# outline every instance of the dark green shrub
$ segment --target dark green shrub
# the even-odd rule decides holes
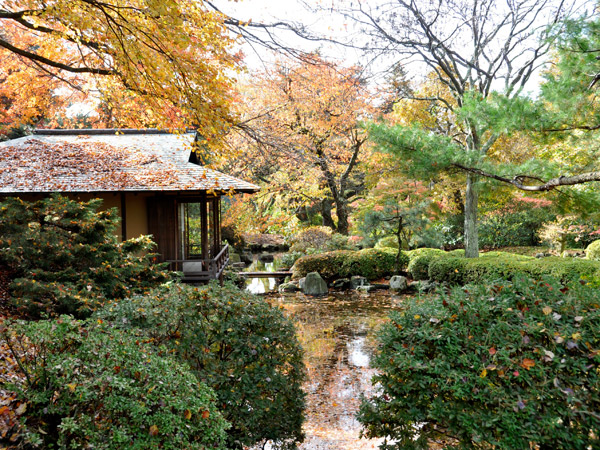
[[[589,244],[585,251],[586,252],[586,256],[588,259],[595,260],[600,260],[600,240],[597,240]]]
[[[20,362],[22,382],[11,387],[26,404],[24,431],[18,444],[19,448],[98,449],[189,449],[224,448],[226,423],[215,404],[216,397],[213,391],[197,379],[187,366],[181,365],[168,358],[158,356],[153,347],[138,340],[132,334],[98,323],[88,324],[74,320],[67,315],[55,320],[16,324],[4,331],[3,336],[13,352],[13,358]]]
[[[440,257],[464,256],[464,250],[462,249],[455,250],[448,252],[438,249],[424,248],[417,249],[407,252],[409,258],[408,271],[414,280],[425,280],[429,279],[429,266],[431,262]]]
[[[409,259],[408,270],[414,280],[426,280],[429,278],[428,273],[429,263],[434,259],[445,254],[444,250],[437,249],[421,248],[423,249],[418,249],[408,252]]]
[[[440,295],[425,302],[415,299],[408,302],[404,311],[393,313],[390,322],[383,327],[379,335],[380,349],[373,366],[380,372],[372,379],[380,391],[373,399],[363,401],[358,417],[368,437],[384,437],[394,442],[381,448],[428,449],[428,440],[444,437],[456,442],[461,449],[490,448],[505,450],[537,448],[541,450],[562,449],[583,450],[600,447],[600,420],[597,413],[600,407],[600,291],[576,283],[564,288],[555,281],[534,282],[520,278],[512,284],[455,288],[448,296]]]
[[[583,259],[554,257],[537,259],[525,256],[499,252],[491,252],[472,259],[452,257],[437,258],[429,264],[429,278],[436,281],[462,285],[470,283],[476,283],[484,281],[505,280],[510,280],[521,274],[538,279],[544,276],[551,276],[563,282],[575,281],[581,278],[592,280],[600,278],[600,263]]]
[[[167,280],[169,275],[159,266],[151,264],[153,243],[147,236],[119,243],[115,233],[119,221],[116,210],[96,211],[102,201],[97,199],[83,204],[57,195],[31,203],[10,197],[0,204],[0,265],[5,265],[16,275],[10,289],[15,305],[32,316],[53,315],[67,313],[82,317],[87,316],[107,299],[114,300],[147,290]]]
[[[302,428],[305,395],[301,389],[304,373],[301,348],[296,338],[292,322],[285,318],[281,310],[270,306],[265,300],[228,285],[222,288],[214,284],[200,288],[176,285],[168,289],[158,290],[148,295],[123,300],[98,312],[96,317],[112,322],[117,326],[130,329],[140,335],[140,339],[149,339],[157,345],[165,345],[177,358],[187,362],[200,380],[215,390],[222,414],[233,426],[228,432],[228,446],[234,448],[254,445],[271,439],[283,448],[291,448],[303,439]]]
[[[297,260],[293,268],[293,278],[301,278],[312,272],[318,272],[324,279],[329,280],[341,278],[346,278],[357,275],[363,276],[370,280],[377,279],[387,275],[391,275],[406,267],[409,258],[401,251],[398,266],[396,262],[398,254],[397,250],[391,249],[365,249],[360,251],[337,251],[305,256]]]
[[[510,246],[537,246],[540,242],[539,232],[544,224],[553,218],[545,208],[532,208],[523,211],[507,212],[500,214],[489,215],[481,220],[478,227],[479,241],[479,245],[483,248],[500,248]]]

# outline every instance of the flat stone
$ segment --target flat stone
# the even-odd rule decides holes
[[[379,290],[386,290],[390,289],[390,286],[388,284],[380,283],[372,283],[371,285],[374,289]]]
[[[357,291],[362,292],[369,293],[377,289],[376,288],[374,285],[360,285],[362,286],[357,286],[356,289]]]
[[[390,290],[398,292],[403,292],[407,290],[408,286],[408,281],[406,277],[398,275],[395,275],[391,277],[389,285]]]
[[[304,294],[309,295],[316,296],[320,296],[328,294],[328,288],[326,283],[323,279],[318,272],[310,272],[305,278],[303,290]]]
[[[365,286],[369,285],[369,284],[368,280],[364,277],[360,276],[352,276],[350,282],[351,282],[351,286],[354,290],[355,289],[360,286]]]
[[[300,290],[299,286],[295,283],[285,283],[281,284],[278,288],[278,292],[281,293],[291,293],[295,292],[300,291]]]
[[[349,279],[345,278],[341,278],[333,281],[332,286],[333,289],[340,290],[346,290],[351,288],[351,282]]]
[[[416,283],[418,291],[422,292],[426,292],[426,293],[434,291],[438,286],[438,283],[434,281],[430,280],[423,280]]]

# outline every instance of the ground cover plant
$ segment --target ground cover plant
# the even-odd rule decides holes
[[[380,390],[374,398],[364,400],[358,417],[366,437],[386,437],[381,449],[427,449],[429,439],[450,438],[460,448],[490,448],[510,450],[536,448],[543,450],[563,448],[582,450],[600,446],[600,418],[597,413],[600,403],[600,291],[578,282],[565,286],[552,279],[541,281],[520,278],[511,283],[460,288],[425,299],[408,300],[405,311],[392,313],[390,322],[383,327],[379,336],[380,348],[373,365],[381,372],[372,381]]]
[[[15,323],[3,328],[2,336],[5,344],[10,348],[10,357],[17,369],[12,384],[7,385],[21,402],[21,424],[10,432],[11,448],[70,449],[74,448],[115,449],[225,449],[225,430],[229,426],[218,410],[214,391],[198,380],[186,365],[160,354],[158,349],[128,332],[116,329],[103,321],[78,321],[69,316],[63,316],[58,319]]]
[[[119,222],[117,210],[97,211],[102,201],[97,199],[82,203],[58,195],[54,195],[35,202],[27,202],[17,198],[8,198],[0,204],[0,266],[6,267],[14,278],[9,287],[12,300],[15,306],[32,317],[54,316],[66,313],[85,318],[106,301],[118,299],[147,290],[169,279],[169,275],[161,265],[152,264],[154,243],[146,236],[118,243],[116,232]]]
[[[303,439],[302,431],[304,396],[301,386],[305,376],[301,350],[292,322],[284,317],[280,309],[271,306],[263,299],[228,285],[222,287],[213,284],[199,288],[177,285],[157,290],[147,295],[124,299],[101,310],[93,317],[134,333],[139,340],[147,340],[158,346],[165,346],[170,354],[189,365],[198,378],[214,390],[217,397],[217,404],[224,417],[232,425],[227,434],[227,446],[232,449],[255,445],[270,440],[279,448],[292,448]]]

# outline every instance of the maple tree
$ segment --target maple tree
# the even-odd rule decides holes
[[[357,67],[343,67],[325,60],[315,54],[304,58],[301,62],[278,62],[273,70],[254,76],[250,87],[245,92],[247,109],[242,118],[240,138],[245,146],[244,166],[249,159],[257,164],[249,168],[264,181],[275,182],[281,191],[288,191],[288,199],[295,196],[298,202],[316,201],[322,203],[323,223],[346,235],[349,228],[349,199],[356,194],[360,180],[354,179],[360,171],[359,167],[367,149],[366,134],[360,127],[360,121],[371,116],[374,110],[370,103],[371,99],[361,69]],[[337,225],[330,213],[333,206],[337,217]]]
[[[38,76],[49,77],[67,89],[88,93],[98,89],[107,104],[125,93],[139,99],[157,126],[171,129],[195,126],[210,146],[228,129],[233,119],[230,109],[232,98],[229,75],[236,69],[238,59],[232,52],[233,39],[228,33],[221,14],[208,7],[203,1],[145,0],[104,2],[93,0],[54,0],[50,2],[39,0],[17,0],[0,2],[0,48],[21,64],[23,69],[12,73],[11,87],[14,98],[25,98],[29,88],[26,78],[36,72]],[[174,114],[161,114],[165,110],[176,110]]]

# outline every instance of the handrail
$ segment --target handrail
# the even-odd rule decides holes
[[[229,246],[227,243],[219,252],[216,257],[208,259],[188,259],[168,260],[164,261],[171,264],[196,263],[201,263],[204,270],[196,271],[184,271],[184,281],[186,277],[186,273],[193,277],[206,277],[209,279],[216,279],[220,278],[229,260],[228,252]]]
[[[219,259],[223,254],[224,252],[228,251],[229,244],[225,244],[225,245],[217,255],[214,259],[215,260]]]

